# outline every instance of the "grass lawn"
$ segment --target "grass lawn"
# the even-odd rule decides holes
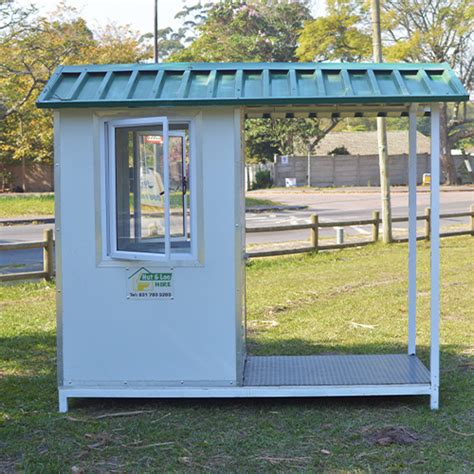
[[[251,207],[264,206],[280,206],[283,204],[268,199],[264,199],[246,196],[245,201],[246,199],[246,206],[247,208]]]
[[[35,216],[54,215],[54,195],[50,194],[26,195],[24,196],[16,194],[17,195],[0,195],[0,218],[4,218],[28,216]]]
[[[232,400],[73,400],[69,414],[57,414],[55,355],[54,285],[43,282],[0,286],[0,356],[2,360],[0,384],[0,471],[53,472],[206,471],[227,472],[284,471],[473,472],[473,357],[474,309],[472,294],[474,287],[474,237],[446,239],[442,240],[441,409],[437,412],[430,411],[428,397],[348,399]],[[402,352],[406,350],[406,300],[407,278],[406,245],[375,245],[361,249],[252,261],[247,268],[247,289],[249,352],[256,354],[289,354]],[[419,355],[426,364],[428,358],[429,332],[429,249],[425,242],[419,242]],[[390,443],[392,432],[399,432],[398,442]],[[131,411],[137,413],[127,416],[109,416]]]
[[[0,218],[6,218],[34,216],[54,215],[54,194],[45,194],[43,195],[16,195],[12,196],[6,195],[0,195]],[[267,199],[250,198],[246,197],[246,207],[279,205],[280,204]],[[171,194],[171,207],[178,207],[181,203],[181,196]]]

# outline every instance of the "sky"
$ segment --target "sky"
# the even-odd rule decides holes
[[[122,0],[67,0],[66,4],[76,8],[91,27],[95,29],[104,24],[113,22],[119,24],[129,24],[135,29],[143,33],[152,32],[153,26],[153,0],[134,0],[130,1]],[[170,26],[174,28],[179,26],[179,21],[174,19],[174,15],[181,10],[183,5],[193,5],[197,3],[197,0],[158,0],[159,10],[159,28]],[[33,4],[43,13],[53,11],[60,0],[18,0],[18,4],[27,5]],[[316,14],[321,9],[321,5],[325,3],[323,0],[314,0],[313,14]]]

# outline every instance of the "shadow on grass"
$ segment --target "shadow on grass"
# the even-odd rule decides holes
[[[289,338],[270,341],[256,341],[252,338],[247,339],[247,353],[250,355],[322,355],[352,355],[373,354],[403,354],[407,353],[407,345],[403,344],[390,342],[358,344],[326,344],[308,341],[297,338]],[[451,344],[441,346],[441,356],[442,364],[448,365],[457,360],[474,359],[474,357],[462,356],[463,351],[469,350],[469,346],[464,346]],[[417,348],[417,355],[424,364],[429,365],[430,346],[420,345]]]
[[[269,411],[280,409],[288,410],[297,409],[337,410],[368,409],[385,409],[402,407],[406,405],[412,408],[425,406],[429,409],[429,401],[427,397],[421,396],[409,396],[387,397],[319,397],[261,398],[219,398],[207,399],[203,398],[173,399],[136,399],[132,398],[110,399],[89,398],[85,399],[76,399],[69,403],[69,410],[79,410],[85,414],[91,414],[105,412],[145,410],[203,409],[212,412],[219,411],[236,410],[242,413],[251,414],[262,410]]]
[[[11,370],[0,379],[0,391],[8,394],[4,400],[4,408],[14,410],[20,406],[27,409],[40,408],[47,411],[56,411],[55,340],[54,334],[32,334],[9,337],[0,339],[3,358]],[[395,407],[408,403],[412,406],[427,404],[426,397],[384,397],[362,398],[351,398],[321,399],[260,399],[240,400],[230,399],[168,400],[118,399],[111,400],[85,399],[75,400],[71,407],[89,411],[138,409],[143,406],[147,409],[191,407],[201,407],[206,409],[221,408],[238,408],[253,409],[278,406],[282,407],[359,408]],[[406,353],[406,345],[388,343],[384,344],[340,345],[319,344],[294,338],[272,342],[249,342],[248,352],[253,355],[278,355],[389,354]],[[470,379],[474,358],[461,355],[467,347],[455,345],[442,346],[441,360],[442,374],[442,384],[450,387],[458,385],[461,391]],[[427,366],[429,361],[429,347],[421,346],[418,350],[418,356]]]
[[[7,337],[0,337],[0,355],[4,366],[10,366],[14,370],[21,374],[30,373],[32,374],[46,371],[48,366],[54,366],[56,351],[56,336],[52,331],[45,333],[35,333],[11,336]]]

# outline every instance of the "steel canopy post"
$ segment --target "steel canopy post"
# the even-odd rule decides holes
[[[416,352],[416,309],[417,287],[417,250],[416,246],[417,222],[416,218],[417,210],[417,198],[416,194],[417,178],[417,154],[416,131],[416,118],[417,104],[411,104],[409,112],[409,137],[408,178],[409,202],[409,280],[408,303],[408,354],[413,356]]]
[[[434,104],[431,109],[431,191],[430,195],[431,205],[431,330],[430,353],[431,395],[431,409],[435,410],[439,408],[440,353],[439,341],[440,323],[440,241],[439,231],[440,197],[440,117],[439,104]]]
[[[164,179],[164,201],[165,233],[165,256],[168,261],[170,258],[170,237],[171,233],[170,210],[170,196],[169,189],[170,183],[169,156],[169,132],[168,121],[165,117],[162,121],[163,127],[163,163],[164,171],[163,169]]]

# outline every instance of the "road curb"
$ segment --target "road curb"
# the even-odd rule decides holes
[[[54,216],[43,216],[45,217],[23,218],[18,218],[0,219],[0,226],[28,225],[29,224],[50,224],[55,222]]]
[[[339,187],[317,188],[297,187],[295,188],[271,188],[264,192],[258,191],[249,195],[251,197],[266,199],[272,197],[277,200],[278,195],[292,194],[295,195],[317,194],[315,195],[334,194],[380,194],[380,188],[378,187],[368,188],[370,187],[361,188]],[[464,192],[474,192],[474,185],[466,185],[464,186],[441,186],[440,191],[441,193]],[[402,187],[392,186],[390,190],[391,194],[408,194],[408,187]],[[417,185],[417,193],[421,194],[430,192],[429,186],[423,187]]]
[[[303,210],[309,207],[305,205],[290,205],[288,206],[253,206],[246,209],[246,213],[255,213],[274,212]]]
[[[35,224],[53,224],[55,220],[54,216],[43,216],[45,217],[20,218],[0,219],[0,227],[3,226],[28,225]],[[293,206],[256,206],[246,209],[246,213],[256,213],[290,211],[303,210],[308,208],[308,206],[300,205]]]

